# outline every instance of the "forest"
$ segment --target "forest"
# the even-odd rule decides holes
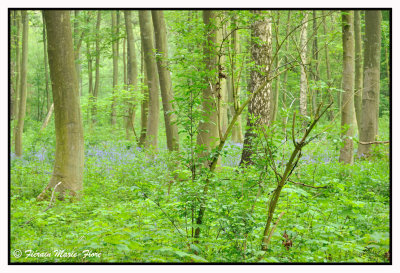
[[[356,263],[391,264],[391,9],[302,9],[241,10],[237,9],[135,9],[9,9],[9,264],[28,263],[230,263]]]

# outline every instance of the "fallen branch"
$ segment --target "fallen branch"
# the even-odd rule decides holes
[[[50,202],[48,207],[41,212],[42,213],[43,213],[50,209],[53,205],[54,194],[56,189],[62,182],[61,181],[57,184],[56,184],[53,190]],[[37,216],[34,216],[27,221],[20,227],[22,227],[33,221],[36,217]]]

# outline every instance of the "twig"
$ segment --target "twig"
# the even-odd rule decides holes
[[[158,203],[153,200],[146,195],[148,194],[143,193],[143,196],[153,202],[166,216],[168,220],[172,223],[175,228],[179,233],[182,237],[185,237],[175,224],[174,222],[169,216]]]
[[[300,182],[296,182],[289,179],[288,180],[288,181],[294,184],[295,184],[307,187],[314,188],[326,188],[329,186],[314,186],[305,184]]]
[[[42,211],[42,213],[46,212],[48,210],[52,207],[53,203],[54,195],[56,188],[62,183],[61,181],[57,184],[56,184],[53,190],[50,202],[47,208]],[[28,224],[36,218],[36,216],[34,216],[27,221],[20,227],[22,227]]]

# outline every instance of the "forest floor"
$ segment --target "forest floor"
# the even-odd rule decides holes
[[[205,218],[199,243],[194,243],[192,236],[192,207],[198,208],[198,197],[202,184],[190,182],[190,172],[179,159],[188,155],[171,153],[162,149],[152,154],[122,141],[108,140],[105,133],[102,139],[85,138],[84,198],[75,202],[64,202],[56,201],[53,207],[45,211],[50,201],[37,202],[35,198],[43,189],[50,179],[54,158],[54,141],[50,132],[37,133],[33,126],[24,136],[25,153],[21,159],[11,154],[10,167],[10,254],[11,262],[32,263],[91,263],[95,262],[136,263],[228,262],[309,263],[331,263],[348,262],[385,263],[389,261],[390,232],[389,228],[390,216],[390,158],[388,145],[375,145],[373,156],[368,160],[356,158],[354,166],[348,166],[338,163],[340,141],[331,136],[309,145],[292,177],[293,181],[324,188],[314,188],[288,183],[283,190],[276,213],[285,212],[276,229],[267,252],[260,251],[261,238],[266,219],[266,209],[270,194],[274,187],[273,175],[263,177],[252,167],[238,170],[242,146],[238,144],[227,145],[215,178],[210,186]],[[380,136],[389,140],[389,123],[387,117],[381,119]],[[264,190],[258,199],[257,193],[260,186]],[[18,257],[16,250],[21,250],[22,256]],[[283,245],[289,240],[293,241],[291,245]]]

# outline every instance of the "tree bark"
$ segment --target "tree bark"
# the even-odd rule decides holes
[[[361,121],[362,96],[363,75],[362,74],[362,45],[361,32],[360,11],[355,9],[354,14],[354,23],[355,45],[355,82],[354,97],[355,111],[357,122],[358,127],[360,131]]]
[[[332,83],[331,78],[330,62],[329,57],[329,49],[328,44],[329,43],[325,42],[324,51],[325,49],[326,74],[326,78],[328,83],[328,90],[326,91],[325,98],[326,101],[332,101],[334,100],[329,87],[330,87]],[[327,30],[326,17],[324,11],[325,10],[322,10],[323,30],[325,38],[327,34]],[[332,121],[334,118],[334,114],[332,109],[328,109],[327,113],[328,119]]]
[[[272,94],[271,115],[271,121],[274,122],[276,121],[277,113],[278,113],[279,99],[280,78],[279,74],[275,79],[275,83]],[[279,37],[280,17],[280,11],[276,11],[277,15],[277,20],[275,26],[276,33],[275,34],[275,55],[276,53],[275,62],[275,69],[278,69],[280,63],[278,47],[279,43]]]
[[[20,63],[20,48],[19,44],[20,38],[20,18],[19,11],[15,10],[13,14],[13,24],[15,28],[15,31],[12,45],[14,49],[15,55],[15,59],[14,64],[12,67],[12,85],[11,92],[12,90],[11,97],[11,120],[15,120],[18,116],[19,93]],[[14,124],[14,137],[16,130],[17,126]]]
[[[111,124],[113,127],[116,123],[116,96],[115,94],[117,90],[118,84],[118,70],[119,48],[119,27],[118,29],[119,22],[118,18],[117,20],[118,14],[117,16],[118,11],[112,11],[111,15],[112,17],[112,46],[113,68],[113,85],[112,94],[111,115]]]
[[[203,89],[202,100],[202,106],[203,114],[202,119],[199,124],[198,131],[197,140],[196,142],[198,146],[204,147],[205,151],[199,155],[200,157],[205,156],[218,144],[218,132],[217,105],[213,95],[216,93],[214,75],[208,75],[206,77],[206,82],[212,84],[207,84],[207,88]],[[214,49],[217,41],[217,32],[215,28],[216,11],[210,10],[203,10],[203,22],[205,26],[205,31],[206,41],[203,48],[204,61],[207,71],[215,71],[217,63],[217,55]]]
[[[318,46],[318,30],[317,21],[316,10],[313,10],[313,44],[312,48],[313,56],[313,76],[314,84],[315,88],[313,89],[312,96],[312,105],[313,113],[315,114],[317,107],[318,101],[317,103],[319,93],[318,82],[320,78],[319,67],[319,56],[318,51],[319,53]]]
[[[178,128],[176,122],[176,115],[172,112],[174,111],[172,103],[173,97],[173,92],[170,72],[168,69],[168,56],[167,33],[163,11],[161,10],[152,10],[152,17],[155,35],[155,41],[157,52],[157,64],[161,93],[163,108],[166,132],[167,142],[167,146],[170,151],[179,150],[179,145]]]
[[[354,48],[354,30],[353,25],[354,21],[353,16],[353,11],[347,10],[349,11],[342,11],[342,29],[343,51],[343,63],[342,86],[344,91],[342,94],[341,122],[342,132],[342,136],[344,144],[340,151],[339,161],[348,164],[353,164],[353,142],[352,138],[354,134],[354,68],[354,61],[355,57]]]
[[[149,91],[149,110],[147,124],[147,132],[145,146],[147,148],[151,148],[157,149],[158,145],[158,136],[159,114],[159,95],[158,78],[157,69],[154,52],[153,32],[151,22],[151,16],[150,11],[146,10],[139,10],[139,21],[141,33],[142,49],[144,53],[144,57],[145,67],[147,74],[147,83]]]
[[[248,110],[247,127],[248,128],[245,134],[244,145],[240,164],[253,164],[251,157],[255,149],[253,140],[256,136],[254,129],[259,126],[269,125],[271,116],[271,83],[264,84],[268,79],[272,58],[272,43],[271,22],[265,17],[256,20],[251,26],[251,57],[255,64],[250,73],[251,78],[250,83],[250,91],[253,92],[265,84],[261,91],[255,95],[249,104]],[[254,12],[260,14],[259,10]]]
[[[28,42],[29,20],[28,15],[26,10],[21,10],[22,24],[22,54],[20,72],[20,88],[19,92],[20,92],[19,96],[18,119],[16,128],[15,133],[15,153],[17,157],[22,156],[22,143],[25,114],[26,114],[26,107],[27,85],[27,76],[28,54]]]
[[[286,111],[287,107],[287,102],[288,82],[288,66],[287,68],[288,59],[287,55],[289,51],[289,39],[287,38],[285,42],[285,53],[284,60],[285,68],[284,77],[284,81],[283,79],[285,89],[284,90],[282,98],[283,103],[283,107]],[[284,37],[288,37],[290,32],[291,10],[288,11],[287,23],[286,32],[286,36]],[[284,116],[283,119],[283,131],[286,136],[286,129],[287,121],[288,117]]]
[[[148,116],[149,98],[149,94],[148,89],[145,83],[147,83],[147,73],[145,68],[144,57],[144,53],[142,49],[141,56],[141,71],[143,76],[142,83],[142,90],[143,99],[141,103],[141,131],[140,135],[139,144],[140,147],[144,147],[146,141],[147,125]]]
[[[92,116],[92,124],[95,124],[97,121],[97,100],[99,91],[100,81],[100,31],[101,17],[101,13],[100,9],[97,13],[96,31],[95,50],[96,54],[95,61],[95,81],[93,93]]]
[[[228,78],[227,84],[228,94],[228,100],[230,105],[230,109],[231,117],[233,117],[240,107],[240,78],[236,79],[235,76],[237,73],[237,69],[238,57],[240,53],[239,32],[235,29],[232,34],[232,47],[233,51],[232,58],[232,76]],[[232,130],[232,135],[231,140],[235,143],[243,143],[243,139],[242,126],[241,116],[239,114],[237,121]],[[237,18],[232,18],[234,26],[236,24]]]
[[[307,39],[308,13],[309,12],[305,11],[302,23],[300,35],[300,52],[301,64],[300,68],[301,72],[300,77],[300,114],[303,116],[307,116],[307,76],[306,72],[307,54]]]
[[[83,187],[84,147],[83,130],[81,118],[78,82],[74,60],[74,52],[71,29],[69,11],[65,10],[45,10],[44,13],[46,25],[49,62],[55,113],[56,149],[54,167],[52,176],[48,185],[38,197],[39,200],[49,197],[47,193],[56,187],[56,192],[60,193],[59,198],[62,200],[68,191],[71,196],[79,197]]]
[[[362,99],[362,109],[360,135],[360,142],[371,142],[375,140],[377,135],[378,127],[379,100],[380,84],[380,67],[381,45],[381,22],[382,18],[381,11],[377,10],[367,10],[365,13],[365,26],[364,71]],[[359,144],[358,151],[359,156],[363,155],[368,156],[370,155],[370,150],[371,144]]]
[[[45,77],[45,81],[46,101],[47,105],[46,106],[47,112],[49,112],[51,106],[50,97],[49,83],[48,68],[47,46],[46,35],[45,21],[43,13],[43,11],[42,10],[43,29],[43,37],[44,55],[44,59]]]
[[[131,11],[126,10],[124,11],[127,39],[127,88],[129,93],[132,97],[128,102],[128,111],[127,115],[125,119],[126,125],[125,124],[126,130],[126,136],[129,141],[131,137],[132,131],[135,135],[134,123],[136,110],[136,106],[134,102],[134,98],[133,98],[137,85],[138,72],[137,69],[137,60],[133,32],[131,15]]]
[[[79,94],[82,95],[82,80],[80,74],[81,76],[81,65],[79,61],[80,57],[80,46],[78,46],[80,39],[79,31],[78,31],[80,27],[79,20],[79,16],[80,10],[74,10],[74,31],[73,35],[74,41],[75,61],[75,65],[79,86]]]

